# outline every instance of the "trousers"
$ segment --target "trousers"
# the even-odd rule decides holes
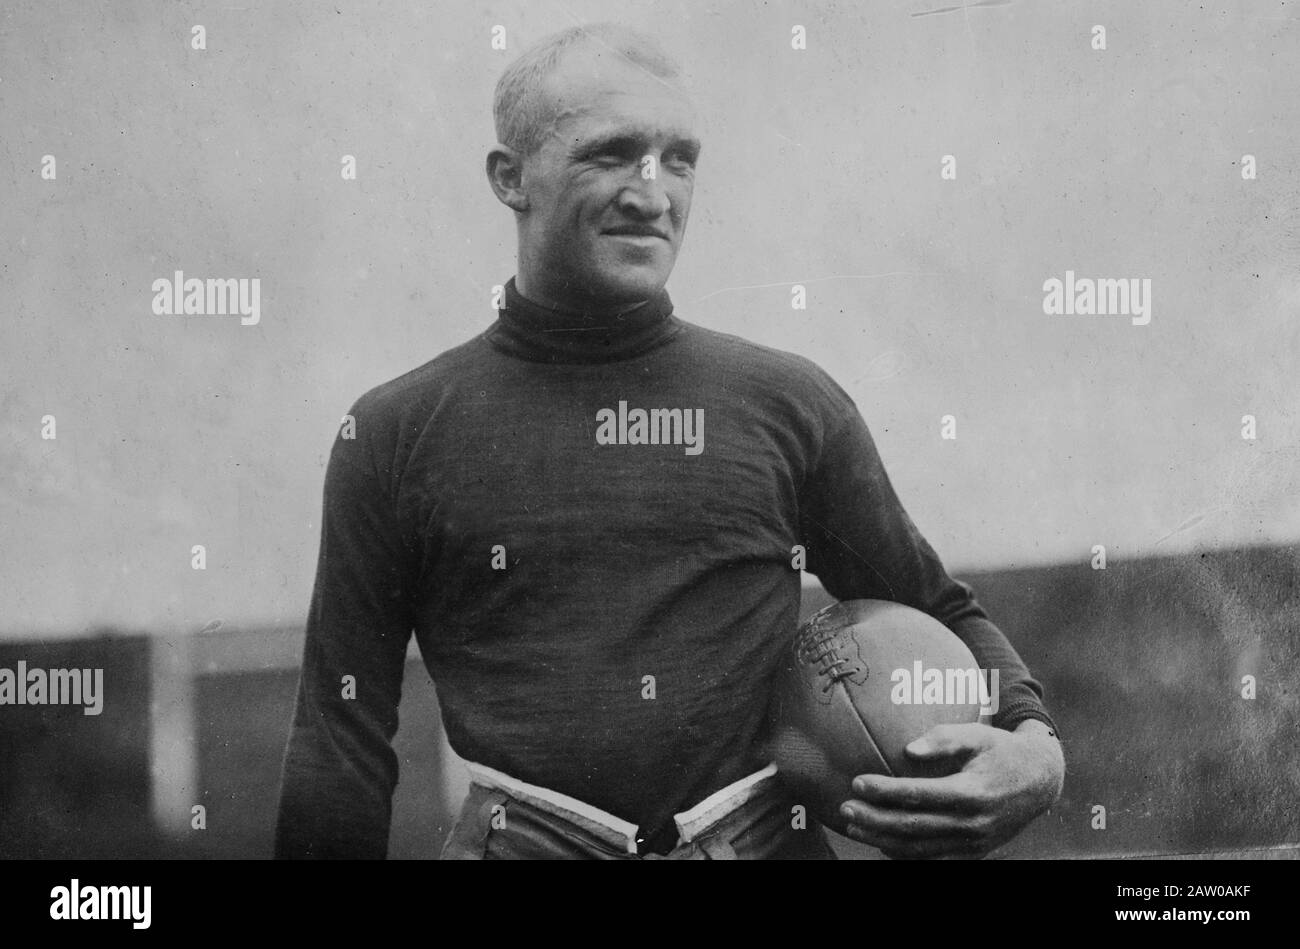
[[[709,796],[690,810],[675,815],[679,842],[669,853],[644,852],[644,843],[635,825],[580,801],[536,785],[530,785],[481,765],[469,764],[472,782],[459,816],[443,848],[440,859],[496,860],[503,859],[594,859],[603,860],[836,859],[822,827],[802,813],[790,799],[771,765]]]

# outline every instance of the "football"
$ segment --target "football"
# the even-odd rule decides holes
[[[776,676],[769,711],[767,752],[788,786],[816,819],[842,834],[845,822],[837,810],[852,795],[851,780],[862,773],[933,778],[955,770],[954,765],[916,762],[905,756],[904,747],[935,725],[979,722],[981,709],[996,711],[997,677],[981,670],[967,646],[941,622],[918,610],[890,601],[857,600],[835,603],[815,613],[797,630]]]

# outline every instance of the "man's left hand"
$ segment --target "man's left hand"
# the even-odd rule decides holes
[[[862,774],[852,781],[856,797],[842,805],[841,814],[849,820],[848,836],[876,847],[892,858],[982,857],[1011,838],[1058,799],[1064,778],[1064,758],[1059,742],[1044,723],[1026,719],[1013,732],[978,724],[937,726],[907,746],[906,752],[913,760],[940,763],[946,759],[962,770],[940,778],[905,778]]]

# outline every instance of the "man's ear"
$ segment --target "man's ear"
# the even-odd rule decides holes
[[[486,161],[486,170],[489,183],[498,200],[516,212],[523,212],[528,209],[529,203],[522,186],[523,158],[519,152],[507,146],[499,144],[489,152]]]

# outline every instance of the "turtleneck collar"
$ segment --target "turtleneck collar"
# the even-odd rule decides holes
[[[682,324],[672,316],[672,304],[666,291],[662,290],[645,303],[623,313],[591,312],[551,308],[527,299],[518,293],[513,276],[505,286],[505,305],[486,334],[488,341],[507,354],[530,361],[553,363],[602,363],[628,359],[660,346],[677,334]]]

